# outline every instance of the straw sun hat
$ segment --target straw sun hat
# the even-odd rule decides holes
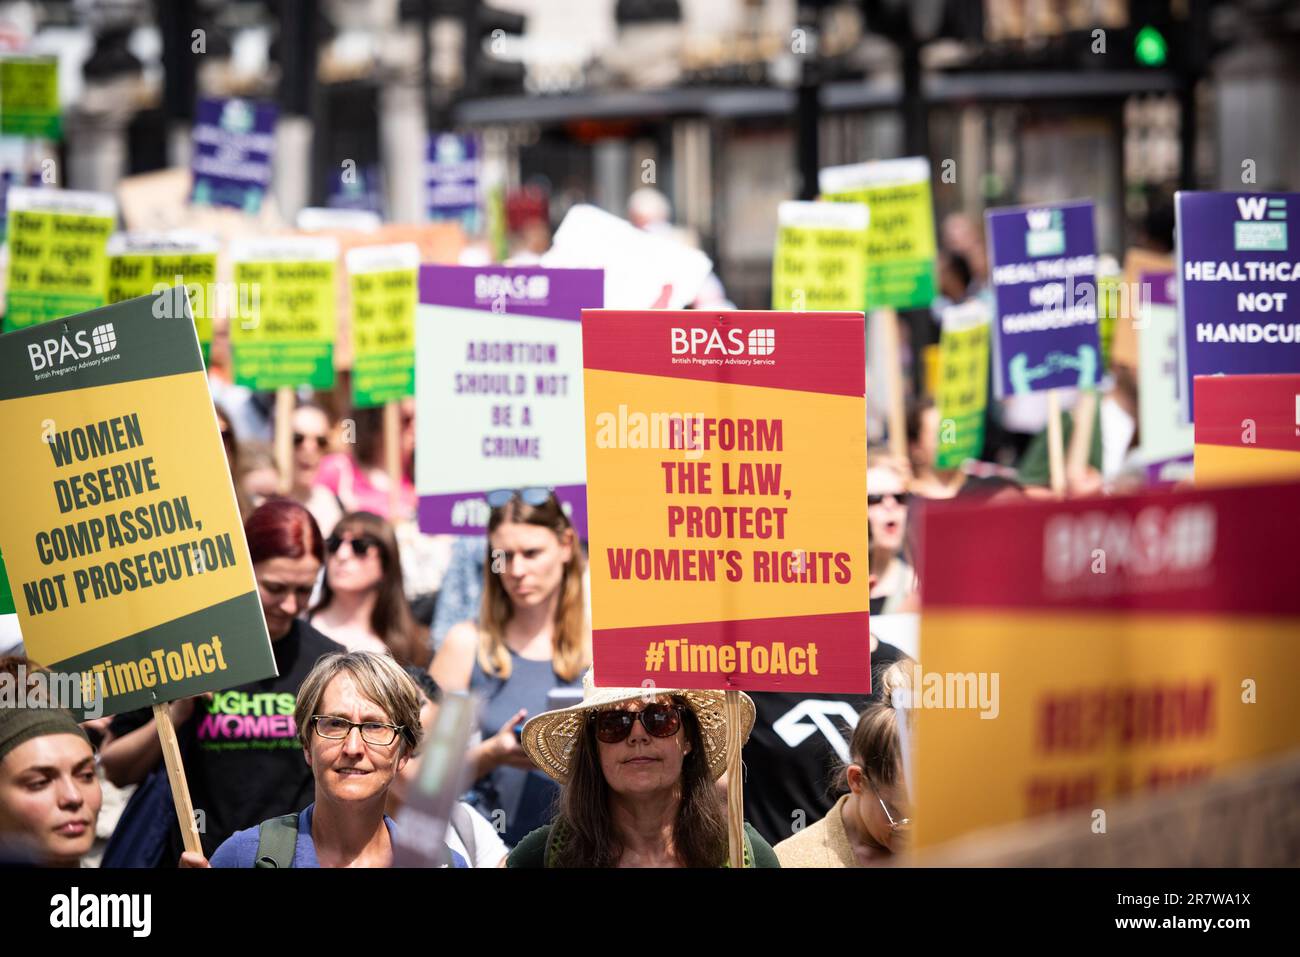
[[[637,688],[595,687],[590,668],[583,678],[584,701],[577,705],[540,714],[527,721],[522,729],[521,744],[536,766],[562,785],[568,782],[574,745],[592,710],[641,699],[646,695],[666,695],[680,697],[689,706],[697,720],[711,777],[715,780],[725,772],[727,764],[727,727],[725,691],[641,687]],[[741,693],[741,743],[747,741],[755,720],[755,705],[748,695]]]

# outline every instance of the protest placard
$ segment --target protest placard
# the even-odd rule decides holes
[[[435,221],[453,220],[459,222],[468,233],[476,233],[481,228],[483,199],[480,180],[481,172],[480,144],[477,135],[445,132],[430,135],[427,141],[425,169],[426,206],[429,218]]]
[[[360,246],[349,250],[346,255],[352,310],[351,333],[353,366],[351,378],[353,405],[359,409],[387,404],[415,394],[415,313],[420,250],[413,243],[393,246]]]
[[[863,315],[859,313],[690,312],[584,310],[583,325],[591,591],[595,674],[602,685],[862,693],[870,688],[869,659]]]
[[[249,290],[249,299],[257,303],[254,314],[232,323],[230,332],[235,383],[258,391],[305,386],[320,390],[333,388],[335,374],[333,354],[336,331],[336,308],[335,269],[338,245],[332,239],[313,237],[285,237],[264,239],[240,239],[231,244],[230,253],[234,263],[234,280],[238,290]]]
[[[960,467],[967,459],[978,458],[983,450],[988,391],[989,347],[989,312],[987,304],[977,298],[944,309],[939,349],[939,379],[936,392],[936,403],[940,418],[935,468],[950,469]]]
[[[277,106],[270,103],[256,103],[248,100],[202,98],[197,102],[193,132],[193,154],[192,161],[193,187],[192,200],[195,204],[232,207],[250,214],[258,214],[272,179]]]
[[[1300,485],[1260,485],[1244,496],[1240,489],[1149,493],[1128,497],[984,508],[954,504],[928,510],[923,531],[925,610],[912,686],[917,845],[928,847],[976,830],[1058,811],[1106,809],[1119,796],[1181,786],[1233,765],[1300,746],[1300,703],[1288,689],[1300,665],[1300,597],[1291,567],[1258,543],[1262,528],[1282,543],[1300,536]]]
[[[1151,465],[1185,457],[1191,453],[1193,442],[1192,426],[1183,420],[1179,397],[1178,350],[1178,320],[1176,304],[1176,278],[1173,270],[1138,273],[1137,284],[1142,302],[1137,306],[1135,323],[1138,351],[1138,391],[1140,447],[1143,461]]]
[[[438,451],[415,456],[420,528],[427,533],[482,534],[490,512],[483,495],[494,488],[551,487],[582,539],[587,531],[583,421],[581,309],[601,300],[604,280],[599,270],[424,265],[420,271],[416,327],[417,449]]]
[[[773,282],[772,305],[774,310],[817,311],[864,311],[865,305],[866,236],[868,211],[864,204],[786,201],[778,206],[778,229],[773,260]]]
[[[1175,195],[1178,283],[1180,391],[1186,421],[1194,419],[1193,379],[1197,376],[1300,372],[1300,301],[1290,302],[1291,283],[1300,281],[1300,269],[1289,246],[1288,211],[1300,198],[1296,193],[1179,192]]]
[[[668,233],[651,233],[637,228],[630,223],[591,205],[577,204],[570,209],[554,235],[552,246],[541,258],[541,265],[553,268],[590,268],[603,270],[605,280],[603,304],[608,308],[633,309],[663,308],[680,310],[694,302],[712,271],[712,262],[704,253],[681,242]]]
[[[58,58],[53,56],[0,56],[0,134],[57,141],[62,139],[62,132],[58,82]]]
[[[1137,369],[1139,363],[1138,324],[1142,321],[1140,311],[1144,304],[1140,280],[1141,273],[1173,272],[1174,264],[1171,256],[1156,253],[1140,248],[1131,248],[1125,254],[1121,284],[1117,304],[1114,333],[1110,351],[1111,367],[1124,366],[1130,369]]]
[[[986,212],[991,284],[993,289],[996,315],[992,338],[995,392],[999,398],[1066,387],[1090,388],[1097,384],[1102,370],[1096,299],[1096,247],[1092,203],[1087,201],[990,210]]]
[[[1300,479],[1300,374],[1199,376],[1194,381],[1197,408],[1194,430],[1194,475],[1197,486]]]
[[[14,187],[7,192],[7,230],[8,250],[6,330],[20,329],[42,322],[67,316],[104,305],[107,297],[107,242],[116,225],[116,204],[112,197],[102,193]]]
[[[188,315],[158,319],[159,296],[141,298],[0,337],[0,435],[4,436],[7,494],[0,509],[0,538],[29,657],[55,671],[76,676],[83,710],[111,714],[253,681],[276,672],[193,323]]]
[[[866,235],[866,308],[928,308],[935,295],[936,253],[929,161],[922,156],[825,168],[819,172],[819,188],[824,199],[865,204],[871,213]]]
[[[110,237],[107,248],[109,267],[107,299],[110,304],[167,291],[180,286],[185,287],[204,358],[206,363],[212,338],[212,320],[221,294],[217,281],[217,262],[220,245],[215,236],[184,231],[167,233],[138,233],[116,234]]]

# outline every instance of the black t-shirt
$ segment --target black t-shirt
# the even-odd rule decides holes
[[[216,693],[211,701],[197,701],[194,713],[177,731],[192,803],[201,826],[201,841],[207,858],[233,832],[256,825],[269,818],[304,809],[314,798],[314,781],[298,740],[294,714],[297,689],[322,655],[345,650],[301,619],[295,619],[286,637],[271,643],[279,675]],[[150,709],[116,716],[110,729],[116,737],[139,727],[152,718]],[[175,866],[184,847],[173,813],[172,827],[163,866]]]
[[[848,760],[848,744],[860,712],[877,695],[752,692],[756,708],[756,723],[742,754],[746,773],[744,790],[745,818],[773,845],[822,818],[835,803],[834,780],[843,764]],[[885,667],[907,656],[898,648],[879,640],[872,656],[872,686],[878,690],[878,676]]]

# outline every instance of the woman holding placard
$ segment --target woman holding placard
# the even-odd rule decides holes
[[[430,673],[445,691],[473,691],[486,700],[481,719],[482,740],[468,755],[476,779],[471,802],[487,818],[497,820],[504,814],[504,838],[510,844],[549,819],[555,792],[553,783],[535,770],[518,741],[518,728],[527,716],[548,709],[548,697],[556,688],[576,688],[579,677],[590,661],[590,635],[583,589],[584,558],[573,529],[555,496],[545,488],[529,488],[489,493],[488,547],[480,621],[462,623],[451,628],[431,667]]]

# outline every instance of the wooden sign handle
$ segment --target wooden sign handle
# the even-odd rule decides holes
[[[401,513],[402,503],[402,470],[400,436],[401,430],[400,407],[397,402],[388,402],[383,407],[383,424],[385,463],[389,484],[389,519],[394,526],[404,517]]]
[[[891,456],[904,465],[910,465],[906,428],[904,387],[902,377],[901,350],[899,340],[897,313],[892,307],[884,307],[875,311],[876,321],[882,323],[883,341],[886,355],[884,365],[887,371],[888,409],[888,443]]]
[[[742,739],[742,708],[739,690],[726,690],[725,703],[728,724],[727,737],[727,791],[729,863],[731,868],[739,869],[744,867],[744,826],[743,782],[741,761]]]
[[[163,702],[152,705],[154,718],[178,820],[186,851],[198,854],[203,853],[174,725],[171,719],[168,703]]]
[[[291,422],[295,407],[295,391],[290,387],[279,387],[276,392],[275,431],[274,438],[275,458],[279,476],[279,490],[282,495],[289,495],[292,491],[294,480],[293,431]]]
[[[1050,487],[1054,495],[1059,498],[1064,497],[1065,489],[1065,475],[1063,434],[1058,390],[1050,388],[1047,392],[1048,413],[1047,430]]]

